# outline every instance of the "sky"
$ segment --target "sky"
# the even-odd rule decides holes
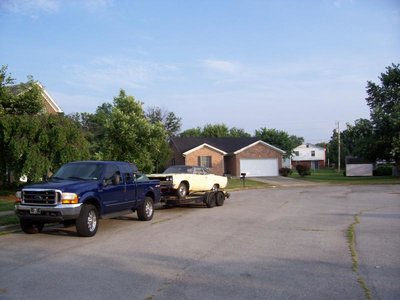
[[[111,103],[121,89],[143,103],[144,110],[157,106],[182,118],[182,130],[210,124],[220,124],[243,129],[251,134],[264,127],[277,129],[304,138],[308,143],[328,142],[339,123],[340,131],[360,118],[369,118],[369,108],[365,101],[367,80],[380,84],[379,77],[393,63],[400,64],[400,0],[307,0],[301,1],[245,0],[37,0],[0,0],[0,65],[8,65],[8,71],[17,82],[25,82],[28,75],[41,82],[66,114],[81,112],[95,113],[97,107],[106,102]]]

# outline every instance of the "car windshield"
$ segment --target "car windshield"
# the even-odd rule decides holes
[[[94,163],[87,163],[83,162],[81,163],[77,163],[67,164],[61,167],[52,177],[52,179],[63,180],[98,180],[103,172],[104,167],[102,164]]]
[[[172,166],[168,168],[164,171],[164,174],[177,174],[181,173],[188,174],[192,174],[193,172],[193,167],[189,166]]]

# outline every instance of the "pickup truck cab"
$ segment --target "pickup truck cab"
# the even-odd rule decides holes
[[[75,224],[78,234],[87,237],[94,236],[98,229],[100,218],[111,218],[131,213],[136,211],[139,220],[147,221],[152,219],[154,212],[154,204],[160,201],[160,182],[156,180],[149,180],[144,174],[140,174],[136,166],[128,162],[110,161],[77,161],[65,164],[46,182],[28,185],[16,193],[17,201],[15,208],[15,213],[19,217],[21,228],[25,233],[36,233],[41,232],[45,223],[53,223],[60,222],[66,225]]]

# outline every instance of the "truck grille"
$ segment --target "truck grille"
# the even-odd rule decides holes
[[[44,205],[55,205],[58,203],[58,199],[60,199],[59,194],[56,190],[38,190],[34,189],[36,190],[23,190],[23,203],[27,204]]]

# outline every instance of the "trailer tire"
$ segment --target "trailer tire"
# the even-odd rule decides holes
[[[215,206],[216,204],[216,197],[214,192],[211,192],[206,194],[206,206],[209,208],[211,208]]]
[[[223,192],[222,191],[218,191],[216,194],[215,192],[216,196],[216,206],[223,206],[225,198],[225,196]]]

